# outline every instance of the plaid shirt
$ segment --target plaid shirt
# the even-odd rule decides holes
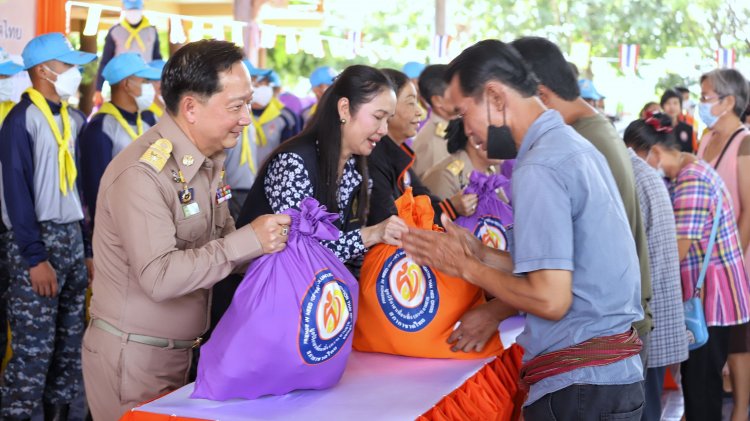
[[[675,220],[669,193],[662,179],[656,171],[629,149],[640,207],[645,227],[648,244],[650,271],[653,291],[652,299],[650,303],[654,320],[654,329],[649,336],[648,347],[648,368],[661,367],[684,361],[688,358],[688,348],[683,309]]]
[[[750,318],[750,287],[743,259],[731,197],[723,181],[715,170],[703,161],[696,161],[680,171],[673,185],[672,200],[675,213],[678,239],[688,239],[693,241],[687,255],[681,262],[681,272],[684,301],[693,296],[710,235],[718,201],[718,194],[723,194],[723,211],[720,217],[716,240],[706,277],[701,293],[707,325],[712,326],[726,326],[746,323]]]

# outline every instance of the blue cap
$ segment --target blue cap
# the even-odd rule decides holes
[[[248,59],[244,59],[243,62],[248,69],[251,76],[253,77],[257,77],[260,79],[267,77],[271,74],[272,70],[268,69],[261,69],[254,66]]]
[[[410,79],[414,79],[418,78],[426,66],[422,63],[411,61],[413,62],[408,62],[404,65],[402,70]]]
[[[146,64],[142,57],[137,53],[123,53],[112,58],[103,69],[102,75],[106,81],[113,85],[118,83],[124,79],[133,75],[150,80],[159,80],[162,73]]]
[[[328,66],[322,66],[315,69],[311,74],[310,78],[310,82],[312,87],[316,87],[322,85],[331,85],[334,79],[337,75],[336,71],[332,68]]]
[[[123,3],[123,9],[126,10],[131,10],[135,9],[138,10],[142,10],[143,8],[143,0],[123,0],[122,5]]]
[[[164,60],[158,59],[160,60],[154,60],[147,64],[151,67],[159,71],[160,72],[162,72],[164,67],[165,67],[166,63]]]
[[[599,100],[605,97],[599,93],[594,86],[593,82],[588,79],[581,79],[578,81],[580,92],[580,97],[584,99]]]
[[[0,47],[0,75],[5,76],[11,76],[23,70],[23,66],[17,64],[12,61],[7,53]]]
[[[89,63],[93,61],[97,58],[96,54],[82,52],[74,49],[62,33],[48,33],[33,38],[25,47],[22,53],[22,57],[24,62],[24,69],[27,70],[39,64],[52,60],[57,60],[67,64],[76,65],[81,65]]]
[[[269,77],[269,85],[273,87],[278,87],[282,86],[280,75],[275,71],[271,70],[268,77]]]

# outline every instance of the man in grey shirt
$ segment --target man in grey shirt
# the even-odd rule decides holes
[[[518,150],[513,176],[514,229],[510,255],[485,247],[467,231],[459,228],[444,218],[446,233],[410,229],[403,241],[405,250],[415,262],[464,279],[485,289],[512,311],[527,312],[525,327],[517,342],[526,349],[521,379],[530,389],[524,413],[525,420],[597,419],[614,416],[623,420],[640,420],[643,403],[642,366],[638,354],[642,345],[631,323],[644,318],[640,302],[640,272],[635,246],[623,205],[605,159],[593,146],[565,124],[559,113],[547,109],[537,97],[537,79],[514,48],[499,41],[485,40],[467,49],[449,64],[447,76],[451,80],[446,97],[457,114],[463,116],[466,134],[474,137],[485,147]],[[604,356],[596,353],[602,344],[611,352]]]

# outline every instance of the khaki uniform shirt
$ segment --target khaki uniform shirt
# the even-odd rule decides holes
[[[252,230],[235,231],[234,222],[229,213],[227,201],[217,205],[216,190],[223,183],[221,177],[225,156],[224,151],[211,158],[204,157],[168,114],[164,114],[159,123],[125,149],[111,161],[101,180],[93,241],[95,260],[95,275],[91,308],[92,317],[103,319],[124,332],[178,340],[191,340],[201,335],[208,328],[209,288],[229,274],[234,268],[262,254],[262,247]],[[155,167],[146,163],[153,154],[155,142],[160,139],[169,139],[173,148],[160,171],[157,158]],[[180,169],[192,194],[189,211],[185,211],[179,196],[184,187],[177,177]]]
[[[420,178],[437,163],[449,156],[447,149],[447,141],[444,136],[449,123],[440,117],[433,111],[428,121],[422,128],[414,139],[413,146],[414,153],[416,158],[413,168],[416,174]]]
[[[442,200],[449,199],[459,192],[464,190],[469,184],[471,173],[475,170],[467,152],[464,150],[459,150],[439,162],[426,173],[422,180],[424,184],[430,191],[434,195],[438,197]],[[496,166],[490,166],[487,173],[499,173],[499,168]],[[506,202],[508,201],[503,193],[501,188],[498,194],[499,198]]]

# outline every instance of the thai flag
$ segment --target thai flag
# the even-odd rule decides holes
[[[449,53],[449,46],[452,38],[448,35],[435,35],[433,40],[434,56],[438,59],[448,58]]]
[[[734,49],[728,49],[722,48],[717,50],[716,51],[716,60],[718,68],[734,68],[736,60],[736,54]]]
[[[623,71],[636,72],[638,64],[638,59],[640,47],[636,44],[621,44],[619,50],[619,65]]]
[[[363,43],[362,39],[363,35],[361,31],[349,31],[348,35],[347,37],[352,46],[352,52],[356,55],[358,55],[362,49]]]

